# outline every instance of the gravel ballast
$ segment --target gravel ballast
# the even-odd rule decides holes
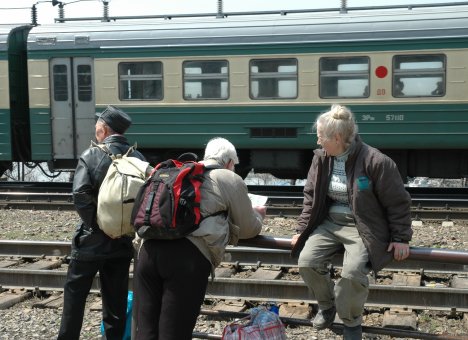
[[[36,211],[14,210],[0,210],[0,239],[17,240],[69,241],[78,221],[78,217],[75,212],[65,211]],[[5,310],[0,310],[0,340],[21,339],[55,339],[57,334],[60,323],[61,309],[40,309],[32,306],[45,297],[34,296]],[[468,228],[465,221],[454,221],[453,225],[442,226],[440,221],[424,222],[421,227],[415,227],[412,246],[429,247],[464,250],[468,249]],[[462,313],[449,314],[440,312],[418,311],[418,330],[429,333],[457,335],[468,334],[468,320]],[[296,220],[292,218],[276,218],[266,218],[262,234],[281,237],[291,237],[294,233]],[[288,339],[342,339],[329,330],[317,332],[310,327],[287,327]],[[100,331],[101,315],[99,311],[91,311],[87,310],[82,330],[82,339],[101,339]],[[194,331],[221,334],[223,327],[229,322],[217,320],[201,315]],[[382,311],[367,309],[364,318],[364,324],[368,326],[382,326]],[[365,336],[369,339],[392,339],[387,336]],[[96,297],[91,295],[89,299],[90,303]]]

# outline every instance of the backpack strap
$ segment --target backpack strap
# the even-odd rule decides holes
[[[113,161],[116,157],[110,150],[110,148],[106,145],[108,144],[100,143],[96,143],[93,141],[92,140],[91,146],[100,148],[103,152],[107,154]]]
[[[127,157],[128,156],[135,151],[137,147],[137,143],[135,142],[133,146],[129,147],[129,148],[125,154],[123,155]]]
[[[219,169],[223,169],[223,166],[222,166],[218,164],[211,164],[209,165],[204,165],[205,169],[208,170]]]
[[[104,152],[113,160],[114,160],[119,157],[110,151],[108,144],[102,143],[96,143],[93,141],[91,141],[91,146],[93,147],[97,147],[101,149]],[[136,141],[133,146],[130,147],[124,155],[125,156],[127,156],[135,151],[137,146],[137,145]]]

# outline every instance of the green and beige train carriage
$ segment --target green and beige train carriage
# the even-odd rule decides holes
[[[32,160],[49,160],[56,167],[71,167],[93,137],[94,113],[109,104],[117,105],[129,113],[134,122],[127,135],[154,162],[185,151],[201,152],[208,139],[217,136],[226,137],[238,147],[241,163],[237,170],[244,175],[252,168],[257,172],[269,172],[279,177],[305,178],[316,142],[311,126],[317,115],[334,103],[348,104],[356,115],[361,135],[366,142],[381,149],[397,161],[402,176],[418,176],[458,178],[468,174],[468,19],[468,5],[453,7],[355,11],[347,13],[303,13],[216,18],[181,18],[77,24],[58,24],[33,28],[28,39],[28,61]]]
[[[29,123],[28,99],[27,90],[26,46],[26,39],[30,26],[22,25],[0,25],[0,176],[7,169],[11,168],[11,161],[30,161]]]

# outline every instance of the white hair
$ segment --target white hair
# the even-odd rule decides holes
[[[319,124],[322,126],[324,137],[326,139],[331,139],[335,134],[339,134],[342,137],[346,147],[350,145],[358,132],[358,127],[355,121],[354,115],[348,107],[337,104],[333,104],[330,110],[318,116],[316,120],[314,126],[315,130]]]
[[[236,150],[232,143],[225,139],[220,137],[217,137],[210,140],[207,144],[205,149],[204,160],[212,159],[217,161],[219,164],[223,165],[228,164],[231,159],[235,164],[239,163]]]
[[[117,134],[102,118],[98,118],[96,122],[98,124],[103,125],[107,127],[109,131],[108,133],[109,135],[116,134]]]

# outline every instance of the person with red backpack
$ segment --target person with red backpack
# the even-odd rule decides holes
[[[134,296],[135,340],[192,340],[192,334],[205,294],[210,274],[223,258],[226,246],[230,244],[235,245],[239,239],[245,239],[254,237],[260,234],[267,207],[253,207],[248,195],[247,187],[242,178],[234,172],[235,164],[239,163],[235,147],[225,138],[215,138],[208,142],[202,162],[206,168],[200,190],[200,211],[202,218],[199,227],[184,237],[173,239],[162,239],[152,238],[144,239],[138,254],[137,264],[134,273]]]

